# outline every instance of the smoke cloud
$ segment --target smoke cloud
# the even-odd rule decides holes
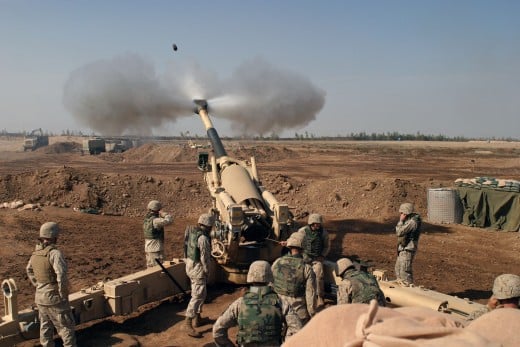
[[[315,119],[325,102],[325,93],[306,78],[295,73],[277,68],[260,58],[253,59],[240,65],[229,79],[219,79],[216,73],[205,70],[193,61],[186,66],[174,65],[162,76],[157,75],[152,64],[136,54],[128,54],[109,60],[102,60],[88,64],[72,72],[64,85],[63,102],[66,108],[79,122],[104,135],[136,134],[141,135],[152,135],[154,129],[166,123],[173,123],[181,117],[192,117],[194,105],[192,100],[199,98],[208,99],[210,116],[230,119],[234,130],[243,134],[262,134],[303,127]]]

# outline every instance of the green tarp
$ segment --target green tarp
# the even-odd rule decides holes
[[[478,189],[467,187],[459,187],[457,188],[464,210],[463,215],[462,224],[472,226],[486,228],[491,228],[504,231],[518,231],[520,227],[520,193],[502,191],[484,188]]]

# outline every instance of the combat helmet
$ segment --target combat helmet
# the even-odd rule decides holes
[[[291,235],[287,240],[286,246],[289,247],[293,247],[302,249],[303,248],[302,244],[303,242],[303,238],[301,234],[296,232],[292,234]]]
[[[336,264],[336,275],[338,276],[342,276],[343,273],[349,268],[354,266],[353,262],[350,259],[346,258],[342,258],[338,260]]]
[[[493,287],[492,291],[495,298],[501,300],[520,297],[520,276],[512,274],[503,274],[495,278]]]
[[[45,238],[49,239],[57,237],[59,233],[59,228],[57,223],[53,222],[47,222],[43,224],[42,224],[40,228],[39,235],[40,238]]]
[[[156,212],[161,210],[162,208],[162,204],[157,200],[153,200],[149,202],[147,207],[148,209]]]
[[[413,213],[414,209],[414,205],[411,203],[404,203],[400,205],[399,212],[401,213],[405,213],[403,214],[408,215],[412,213]]]
[[[323,224],[323,219],[321,215],[316,213],[312,213],[314,214],[310,214],[308,218],[308,225],[315,224],[315,223],[319,224]]]
[[[214,219],[213,216],[207,213],[200,215],[198,220],[198,224],[201,224],[209,228],[211,228],[212,227],[214,223]]]
[[[274,281],[270,265],[267,261],[259,260],[253,262],[250,266],[247,276],[247,283],[252,283],[256,282],[261,283],[268,283]]]

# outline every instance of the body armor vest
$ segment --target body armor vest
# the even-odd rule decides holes
[[[274,285],[274,289],[276,293],[292,297],[303,297],[305,293],[305,264],[302,256],[298,254],[299,255],[288,255],[284,256],[276,263],[276,267],[273,269]]]
[[[304,227],[305,235],[303,242],[304,252],[312,258],[317,258],[315,257],[321,256],[321,252],[323,251],[323,245],[324,247],[322,236],[322,228],[317,231],[312,231],[308,225]]]
[[[239,345],[253,343],[261,344],[271,342],[281,343],[282,323],[282,311],[278,295],[272,291],[270,287],[266,286],[260,287],[252,287],[243,297],[238,317],[238,326],[237,341]]]
[[[379,305],[384,307],[386,304],[386,300],[381,290],[378,285],[376,278],[370,274],[363,271],[359,271],[355,269],[351,269],[344,272],[343,278],[351,281],[352,287],[352,298],[351,296],[352,303],[363,303],[368,304],[372,299],[376,299],[378,301]]]
[[[415,229],[404,235],[398,238],[398,245],[401,245],[402,247],[406,247],[410,241],[418,242],[420,236],[420,232],[421,224],[422,223],[421,218],[419,214],[413,213],[408,218],[414,220],[417,226]]]
[[[158,217],[157,215],[152,212],[148,212],[146,216],[145,217],[143,225],[144,237],[146,239],[157,239],[164,240],[164,228],[154,228],[153,224],[153,220]]]
[[[202,229],[201,231],[200,228],[191,226],[189,230],[188,235],[188,240],[187,244],[186,257],[194,261],[195,262],[200,262],[200,250],[198,246],[198,238],[203,235]]]
[[[44,248],[40,250],[34,251],[31,257],[31,262],[36,280],[39,284],[57,283],[57,277],[51,264],[48,258],[49,254],[51,250],[55,249],[55,245],[49,245]]]

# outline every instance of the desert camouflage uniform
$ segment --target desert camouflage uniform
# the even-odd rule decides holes
[[[474,320],[483,315],[487,313],[492,311],[492,309],[486,305],[486,306],[483,307],[477,310],[472,312],[466,319],[469,321],[470,321]]]
[[[309,225],[307,225],[297,230],[303,238],[303,244],[304,259],[308,259],[316,276],[316,296],[322,299],[325,293],[324,286],[324,277],[323,262],[316,259],[320,256],[324,258],[327,256],[330,250],[330,244],[328,232],[322,228],[317,231],[312,231]],[[310,235],[316,235],[314,243],[312,239],[311,241]]]
[[[284,337],[283,331],[285,331],[285,339],[293,335],[302,328],[302,323],[298,316],[287,301],[280,296],[274,293],[269,286],[251,286],[246,294],[242,297],[234,301],[217,320],[213,327],[213,337],[217,346],[233,346],[228,337],[227,329],[239,325],[239,329],[237,333],[237,339],[247,339],[252,336],[264,338],[270,334],[279,334],[266,326],[270,325],[276,325],[281,324],[278,330],[280,335],[274,340],[267,341],[260,343],[251,342],[247,343],[238,343],[239,346],[243,346],[254,347],[258,346],[271,347],[280,346]],[[258,320],[256,319],[260,317],[242,317],[241,310],[245,308],[244,300],[257,300],[264,297],[268,300],[275,298],[276,302],[274,306],[280,311],[262,319],[265,322],[260,326],[250,323]],[[248,330],[248,331],[241,330],[241,325]],[[256,312],[257,305],[253,306]],[[269,330],[263,330],[264,328]]]
[[[277,259],[272,266],[272,270],[274,279],[274,291],[281,297],[288,302],[299,317],[303,324],[307,323],[311,316],[315,315],[316,303],[316,296],[315,292],[316,282],[315,274],[310,265],[304,262],[302,255],[299,254],[295,255],[288,254]]]
[[[64,347],[76,347],[76,339],[74,329],[75,322],[70,307],[68,297],[69,293],[68,289],[67,266],[65,259],[61,251],[56,248],[54,244],[47,244],[43,245],[38,245],[32,255],[27,265],[26,270],[29,279],[36,288],[35,297],[35,302],[38,308],[38,312],[40,324],[40,342],[43,347],[54,347],[54,327],[62,339]]]
[[[164,227],[172,223],[173,219],[171,215],[165,214],[161,217],[157,214],[149,211],[146,216],[143,223],[143,227],[145,239],[146,267],[152,267],[157,265],[155,259],[159,259],[162,264],[164,257]]]
[[[338,286],[337,293],[337,304],[363,303],[368,304],[373,299],[377,299],[379,306],[385,306],[386,302],[384,294],[381,290],[375,277],[369,273],[355,269],[347,269],[342,276],[343,279]]]
[[[395,266],[395,272],[397,280],[399,280],[407,284],[413,284],[413,280],[412,263],[417,250],[420,233],[421,220],[418,214],[413,213],[404,221],[399,221],[395,229],[398,240],[398,247],[397,249],[398,255]]]
[[[186,311],[186,316],[191,318],[195,317],[196,314],[201,313],[202,307],[207,295],[207,291],[206,289],[211,257],[211,249],[209,237],[198,227],[187,227],[185,234],[186,240],[193,239],[193,245],[188,240],[187,253],[185,260],[186,264],[186,272],[191,282],[191,298]]]

